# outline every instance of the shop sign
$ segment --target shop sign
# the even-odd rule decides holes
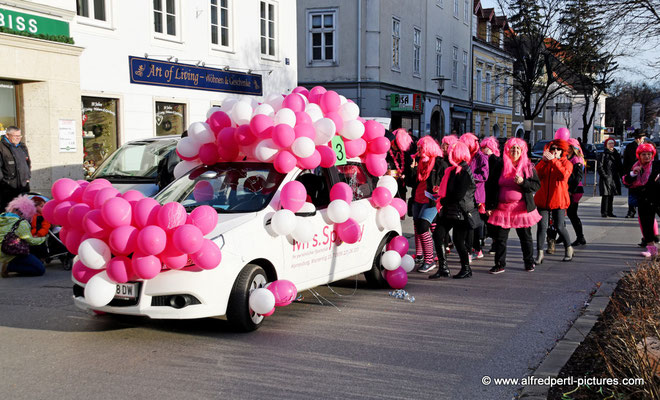
[[[262,75],[244,73],[177,63],[160,61],[129,56],[130,83],[172,87],[252,95],[262,96]]]
[[[423,112],[423,103],[421,94],[417,93],[413,94],[404,94],[392,93],[390,96],[390,111],[406,111]]]
[[[75,153],[77,149],[76,140],[76,121],[72,120],[61,119],[58,121],[59,135],[59,153]]]
[[[19,32],[25,32],[37,35],[41,34],[48,35],[60,35],[69,36],[69,23],[62,21],[18,12],[0,8],[0,27],[2,27]]]

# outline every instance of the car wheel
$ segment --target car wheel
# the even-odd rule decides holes
[[[384,288],[388,286],[387,282],[383,276],[382,273],[383,268],[381,264],[381,257],[386,250],[387,243],[396,235],[394,234],[389,234],[383,238],[378,247],[373,259],[372,268],[364,273],[364,275],[370,287],[379,289]]]
[[[227,319],[234,329],[245,332],[253,331],[259,328],[265,317],[252,311],[249,306],[249,296],[254,289],[265,287],[268,281],[264,269],[257,265],[251,264],[247,264],[239,274],[235,282],[231,292],[227,309]]]

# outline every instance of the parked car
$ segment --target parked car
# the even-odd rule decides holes
[[[225,316],[231,324],[245,331],[257,329],[262,323],[264,317],[251,311],[248,304],[250,292],[280,278],[293,282],[299,292],[316,286],[334,282],[363,272],[371,286],[382,287],[384,283],[380,259],[390,238],[401,234],[401,229],[391,230],[380,227],[376,221],[376,209],[370,205],[370,196],[377,183],[356,158],[345,165],[311,170],[295,169],[287,174],[277,172],[272,163],[248,162],[231,162],[199,167],[171,183],[154,198],[161,203],[179,202],[189,211],[200,205],[209,205],[219,213],[219,221],[215,229],[206,236],[218,244],[222,252],[222,260],[218,268],[201,271],[193,265],[179,270],[165,270],[151,280],[118,284],[117,295],[108,305],[96,309],[108,313],[142,316],[161,319],[186,319]],[[297,215],[314,231],[313,239],[306,243],[299,243],[287,236],[276,236],[269,226],[275,211],[280,209],[280,193],[283,185],[294,180],[301,182],[306,188],[309,201]],[[336,182],[346,182],[353,190],[353,201],[363,203],[367,215],[361,224],[361,237],[356,244],[341,243],[327,215],[327,207],[330,202],[329,190]],[[73,279],[75,304],[82,309],[90,309],[84,298],[84,284]]]
[[[111,182],[116,189],[123,193],[129,190],[136,190],[147,196],[154,196],[158,191],[158,166],[160,161],[174,152],[180,136],[164,136],[127,142],[110,155],[88,180],[103,178]]]
[[[544,149],[545,145],[551,141],[549,140],[538,140],[531,149],[531,152],[530,159],[532,162],[537,163],[543,156]]]

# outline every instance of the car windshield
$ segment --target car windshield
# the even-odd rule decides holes
[[[110,156],[96,171],[91,179],[102,178],[119,178],[123,177],[157,179],[157,168],[160,161],[169,153],[174,150],[177,142],[174,140],[157,140],[155,141],[141,141],[128,143],[121,147]]]
[[[543,151],[546,144],[550,142],[547,140],[540,140],[535,143],[533,148],[532,151],[535,152],[539,152]]]
[[[266,207],[277,190],[285,175],[276,171],[272,163],[240,162],[220,163],[211,166],[202,166],[197,168],[173,182],[154,198],[162,204],[173,201],[180,203],[189,211],[200,205],[208,205],[212,207],[219,213],[233,213],[256,212]]]
[[[603,151],[604,149],[604,143],[598,143],[596,144],[595,145],[595,149],[598,151]]]

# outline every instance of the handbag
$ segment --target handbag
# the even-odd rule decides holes
[[[413,210],[414,196],[410,198],[409,198],[407,202],[407,214],[409,217],[413,217]]]
[[[476,209],[465,213],[465,218],[467,221],[470,229],[474,229],[478,228],[482,225],[482,221]]]
[[[26,242],[15,234],[15,231],[22,220],[20,220],[15,223],[11,229],[5,236],[0,247],[0,251],[6,255],[16,256],[29,254],[29,246],[27,242]]]

